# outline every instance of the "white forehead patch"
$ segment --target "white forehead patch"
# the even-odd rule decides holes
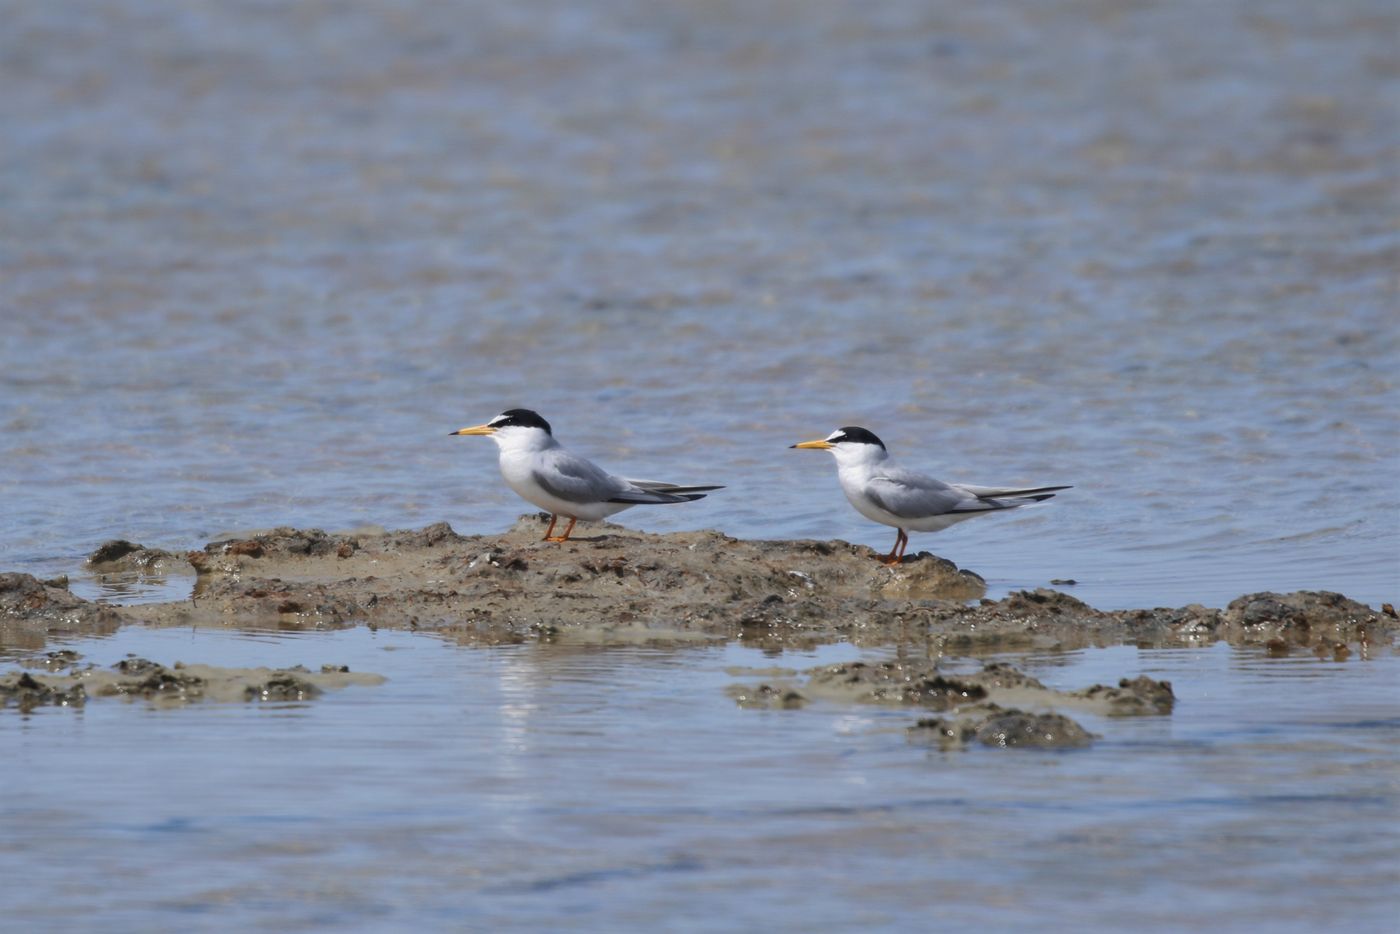
[[[825,440],[830,443],[834,443],[840,440],[845,440],[846,437],[843,431],[838,429],[830,434]]]

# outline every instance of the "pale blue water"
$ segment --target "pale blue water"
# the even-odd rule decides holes
[[[350,928],[669,930],[938,928],[1091,930],[1224,931],[1389,931],[1400,902],[1400,664],[1392,651],[1336,662],[1307,655],[1273,660],[1258,649],[1141,650],[1131,647],[1006,658],[1061,689],[1140,673],[1172,680],[1179,702],[1172,716],[1114,720],[1074,714],[1101,738],[1093,748],[1069,753],[984,749],[939,753],[904,737],[918,711],[817,703],[797,711],[742,711],[722,693],[725,685],[758,681],[731,666],[802,667],[859,657],[850,645],[772,655],[737,646],[679,650],[526,646],[473,650],[399,632],[253,633],[127,628],[115,637],[66,643],[100,665],[133,653],[159,661],[214,660],[231,665],[343,664],[388,675],[385,685],[337,691],[309,704],[206,704],[171,710],[114,700],[0,716],[0,745],[8,756],[0,812],[0,909],[32,931],[71,930],[76,918],[115,931]]]

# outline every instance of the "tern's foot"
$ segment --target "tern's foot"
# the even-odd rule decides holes
[[[569,538],[562,536],[550,536],[543,539],[546,542],[561,543],[569,541]]]

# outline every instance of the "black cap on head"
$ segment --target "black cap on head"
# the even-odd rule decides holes
[[[854,426],[847,426],[839,429],[826,439],[830,443],[852,442],[857,443],[872,444],[884,449],[885,447],[881,440],[873,433],[863,428]]]
[[[491,427],[499,429],[505,427],[524,427],[539,428],[552,435],[551,425],[533,410],[518,408],[504,411],[488,423]]]

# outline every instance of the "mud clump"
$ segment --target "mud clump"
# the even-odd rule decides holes
[[[1222,629],[1240,632],[1240,637],[1253,643],[1267,644],[1275,640],[1301,646],[1323,643],[1330,648],[1338,644],[1367,641],[1372,634],[1395,630],[1392,618],[1334,592],[1318,591],[1300,591],[1289,594],[1258,593],[1242,596],[1231,602],[1219,616]]]
[[[298,701],[318,697],[324,692],[313,683],[288,672],[281,672],[269,677],[264,683],[248,685],[245,689],[245,698],[249,700],[272,701]]]
[[[376,556],[437,549],[445,545],[459,545],[467,540],[455,533],[447,523],[437,523],[420,530],[334,534],[318,529],[300,530],[288,527],[281,527],[240,539],[221,540],[207,544],[202,551],[190,552],[186,557],[198,574],[236,574],[256,567],[260,561],[276,562],[304,558],[330,558],[342,561],[353,557],[363,549],[362,538],[372,543],[369,550]]]
[[[1003,747],[1074,748],[1090,744],[1093,736],[1055,708],[1071,708],[1105,716],[1164,715],[1171,712],[1174,699],[1169,683],[1144,677],[1120,680],[1117,687],[1097,685],[1078,691],[1057,691],[1011,665],[992,661],[973,673],[942,674],[932,659],[849,663],[821,666],[802,672],[790,672],[780,681],[752,686],[734,685],[727,692],[742,708],[793,709],[815,700],[848,704],[872,704],[939,711],[945,716],[920,719],[910,730],[911,738],[949,748],[975,741]]]
[[[888,599],[929,599],[962,601],[978,599],[986,593],[985,580],[972,572],[958,568],[953,562],[926,552],[921,552],[914,556],[905,558],[901,564],[891,569],[888,579],[879,586],[879,594]]]
[[[205,685],[203,679],[178,670],[172,670],[144,659],[127,659],[114,666],[114,670],[123,676],[100,683],[94,693],[99,696],[118,696],[139,697],[149,700],[184,702],[202,699]]]
[[[944,749],[961,748],[976,736],[977,725],[971,722],[954,718],[935,717],[933,718],[922,718],[908,728],[908,735],[911,742],[935,744]]]
[[[808,699],[795,689],[767,684],[760,684],[754,687],[738,685],[731,686],[725,691],[742,709],[799,709],[807,705]]]
[[[37,669],[54,672],[73,667],[81,659],[81,655],[73,650],[61,650],[51,651],[38,658],[25,659],[20,661],[22,667]]]
[[[814,694],[851,702],[921,706],[930,709],[941,710],[985,699],[988,695],[986,687],[971,679],[944,677],[929,662],[911,663],[892,661],[877,663],[855,662],[819,667],[808,672],[808,690]]]
[[[1094,738],[1078,724],[1063,715],[1055,713],[1028,713],[1017,709],[991,713],[975,728],[975,738],[984,745],[1002,748],[1016,748],[1063,749],[1088,747]]]
[[[43,646],[43,635],[53,633],[109,633],[115,631],[123,620],[116,610],[84,600],[65,589],[47,584],[25,573],[0,573],[0,644],[37,648]]]
[[[812,695],[846,702],[912,706],[941,711],[1009,696],[1047,702],[1070,696],[1046,688],[1041,682],[1008,664],[997,662],[986,663],[980,671],[950,675],[940,672],[935,661],[919,659],[873,663],[855,662],[824,666],[808,670],[804,688]]]
[[[118,539],[105,542],[90,554],[86,560],[87,567],[95,573],[102,574],[133,572],[152,574],[164,568],[184,567],[185,557],[168,551],[151,548],[125,540]]]
[[[1154,680],[1144,675],[1134,679],[1121,679],[1116,687],[1094,685],[1072,695],[1107,705],[1106,713],[1111,716],[1130,716],[1160,714],[1170,714],[1174,708],[1175,698],[1170,682]]]
[[[356,685],[378,685],[386,679],[371,673],[353,673],[344,665],[323,665],[316,674],[300,666],[290,669],[245,669],[176,663],[168,667],[143,658],[131,656],[104,670],[89,666],[77,668],[78,655],[69,651],[68,670],[62,674],[35,677],[24,671],[0,677],[0,707],[14,702],[23,713],[42,705],[80,706],[90,697],[123,697],[130,700],[142,699],[158,706],[181,705],[194,702],[298,702],[316,699],[326,691]]]
[[[1014,709],[1002,709],[994,705],[984,705],[972,717],[956,718],[924,718],[908,729],[911,741],[935,744],[945,749],[960,748],[975,740],[986,746],[997,748],[1071,749],[1085,748],[1092,744],[1094,736],[1073,720],[1059,713],[1035,713]]]
[[[123,674],[135,676],[141,676],[159,670],[161,666],[147,659],[131,656],[113,665],[114,669]]]
[[[36,679],[26,672],[0,679],[0,708],[13,703],[21,713],[28,713],[41,706],[81,707],[86,703],[86,692],[83,684],[75,684],[63,687],[55,687]]]

